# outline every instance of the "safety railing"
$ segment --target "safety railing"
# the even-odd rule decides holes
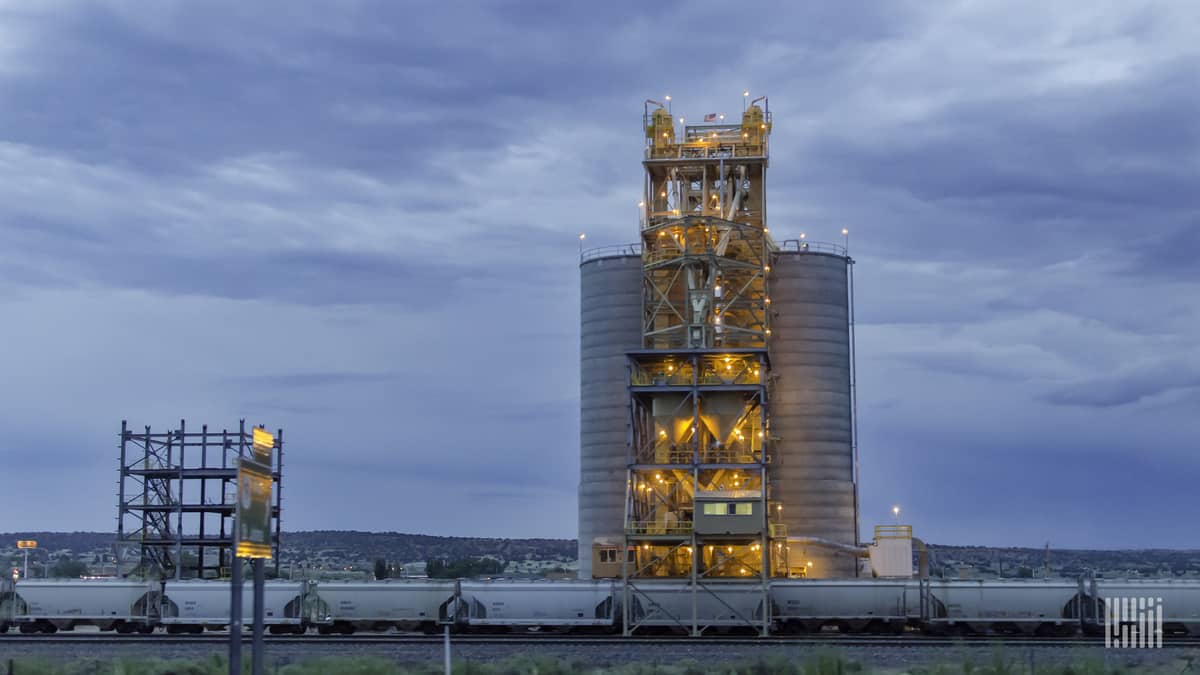
[[[691,534],[693,530],[693,524],[689,522],[685,523],[678,523],[667,525],[654,521],[629,521],[625,529],[627,534],[632,535],[657,535],[686,536]]]
[[[798,252],[802,253],[807,252],[832,254],[840,256],[846,256],[847,250],[844,246],[831,243],[823,242],[810,241],[806,239],[790,239],[782,241],[779,247],[781,251],[788,252]]]
[[[721,369],[713,368],[705,370],[698,379],[699,385],[727,385],[760,384],[762,379],[757,368],[749,367],[739,364],[738,369]]]
[[[651,265],[673,260],[681,259],[686,255],[681,246],[658,246],[647,252],[644,258],[646,264]]]
[[[662,370],[653,370],[641,368],[636,368],[631,372],[630,381],[631,386],[691,386],[693,378],[690,367],[681,367],[669,372]]]
[[[767,157],[769,151],[767,143],[755,144],[750,144],[738,142],[722,142],[719,138],[717,142],[705,141],[697,141],[658,146],[648,145],[645,151],[645,159],[698,159],[747,158]]]
[[[773,524],[769,524],[769,538],[787,538],[787,526],[784,524],[771,523]]]
[[[733,220],[729,220],[719,213],[691,211],[685,213],[675,210],[650,212],[647,220],[642,221],[642,230],[669,224],[673,224],[684,218],[691,218],[695,219],[702,218],[712,221],[719,221],[730,222],[736,225],[751,225],[761,222],[761,210],[742,209],[737,212]],[[692,251],[691,254],[697,254],[697,251]]]
[[[710,448],[701,450],[699,458],[701,464],[758,464],[762,457],[761,449],[752,449],[748,448],[724,446],[720,449]],[[742,443],[734,441],[735,446],[742,445]]]
[[[665,447],[665,441],[651,445],[647,444],[636,450],[633,454],[636,463],[645,464],[689,464],[693,462],[694,451],[690,442]]]
[[[888,539],[892,538],[901,539],[912,539],[912,525],[877,525],[874,529],[874,534],[876,539]]]
[[[632,256],[640,256],[642,252],[642,245],[639,243],[631,243],[633,244],[613,245],[588,249],[581,252],[580,259],[580,264],[590,261],[605,258]]]

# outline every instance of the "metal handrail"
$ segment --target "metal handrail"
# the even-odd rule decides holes
[[[876,539],[891,538],[908,539],[912,539],[912,525],[876,525],[874,529],[874,534]]]
[[[642,230],[672,224],[686,218],[702,218],[714,220],[718,220],[736,225],[752,225],[748,221],[761,219],[761,210],[754,210],[746,209],[739,211],[736,215],[740,220],[729,220],[718,214],[705,214],[692,211],[687,212],[665,211],[654,211],[648,213],[648,221],[643,223]]]
[[[779,244],[779,250],[792,253],[832,253],[836,256],[846,256],[846,247],[839,244],[831,244],[826,241],[810,241],[806,239],[786,239]],[[626,256],[642,256],[642,245],[639,241],[633,244],[615,244],[611,246],[599,246],[594,249],[588,249],[580,253],[580,264],[602,258],[614,258]],[[686,257],[683,252],[675,252],[663,259]],[[660,262],[657,257],[666,255],[666,251],[656,252],[655,261]],[[692,253],[692,255],[699,255],[705,251]]]
[[[766,158],[769,153],[768,143],[765,139],[762,143],[754,144],[725,140],[719,139],[715,141],[688,141],[661,146],[647,146],[644,155],[645,159],[710,159],[733,158]]]
[[[655,521],[629,521],[625,529],[627,534],[638,535],[689,535],[693,532],[693,527],[692,523],[678,523],[669,526]]]
[[[723,449],[701,449],[700,454],[700,462],[706,464],[754,464],[759,463],[762,455],[761,450],[738,448],[731,448],[727,446]]]
[[[691,386],[693,377],[690,368],[680,368],[670,373],[656,372],[646,368],[635,367],[631,372],[630,379],[630,386]]]
[[[847,250],[844,246],[826,242],[820,242],[796,239],[789,239],[780,243],[780,250],[787,252],[798,252],[829,253],[840,256],[847,256]]]
[[[603,246],[582,251],[580,255],[580,264],[593,260],[613,257],[640,256],[642,253],[642,247],[641,243],[632,243],[630,244]]]

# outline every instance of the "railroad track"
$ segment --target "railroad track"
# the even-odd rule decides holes
[[[1104,647],[1103,639],[1098,637],[1052,638],[1028,638],[1017,636],[995,636],[941,637],[917,635],[893,636],[861,636],[827,635],[756,637],[744,636],[731,637],[643,636],[576,636],[523,634],[519,635],[456,635],[451,638],[453,644],[555,645],[559,646],[610,645],[716,645],[891,647],[916,648],[987,647],[1026,648]],[[49,635],[0,634],[0,645],[61,643],[72,644],[115,644],[168,645],[228,644],[228,633],[211,632],[201,635],[113,635],[60,633]],[[443,637],[432,635],[383,634],[379,635],[283,636],[265,636],[266,643],[274,645],[367,644],[402,645],[441,644]],[[1163,649],[1200,649],[1200,637],[1164,638]],[[247,634],[243,639],[247,644],[250,638]]]

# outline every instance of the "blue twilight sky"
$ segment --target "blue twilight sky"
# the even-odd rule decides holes
[[[574,3],[0,1],[0,531],[113,528],[118,423],[233,425],[240,416],[287,430],[285,526],[504,536],[575,537],[578,470],[578,232],[597,246],[635,239],[643,99],[672,94],[677,116],[740,111],[742,89],[769,96],[775,119],[769,185],[773,234],[835,241],[848,226],[856,268],[864,532],[897,502],[927,542],[1007,545],[1200,547],[1200,86],[1200,5],[1184,2],[810,2],[744,7],[723,3]]]

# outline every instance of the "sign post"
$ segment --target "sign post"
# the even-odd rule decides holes
[[[252,431],[252,454],[239,457],[237,477],[237,497],[235,521],[234,565],[231,595],[231,612],[230,675],[240,675],[243,583],[242,576],[242,559],[250,559],[253,572],[252,675],[263,675],[263,661],[265,573],[264,560],[271,558],[270,501],[272,485],[272,457],[276,438],[264,429],[256,427]]]
[[[234,542],[231,577],[231,598],[229,630],[230,634],[229,655],[229,669],[230,675],[241,675],[242,635],[243,580],[242,561],[237,552],[237,543],[236,538]]]
[[[29,551],[37,548],[37,540],[17,540],[17,548],[23,551],[24,559],[22,574],[22,578],[28,578],[28,563]]]
[[[456,580],[455,585],[454,595],[443,604],[443,608],[440,612],[439,622],[443,624],[443,659],[445,675],[451,675],[452,671],[451,646],[450,632],[451,626],[457,619],[459,598],[461,597],[461,580]]]

